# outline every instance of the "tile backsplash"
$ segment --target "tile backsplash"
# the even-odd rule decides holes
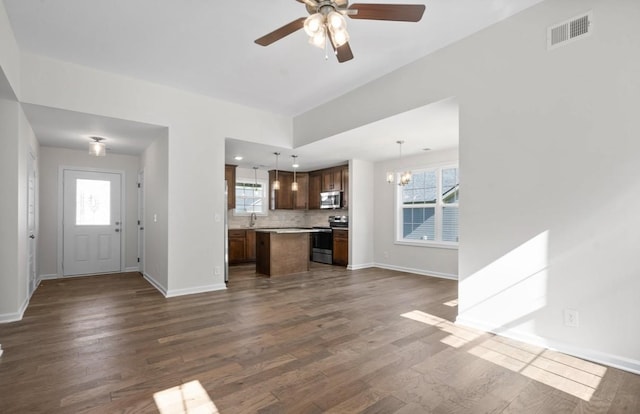
[[[348,210],[269,210],[267,216],[258,216],[256,222],[255,227],[301,227],[328,226],[328,217],[331,215],[348,215]],[[239,228],[248,226],[250,219],[248,216],[233,216],[233,210],[228,210],[228,222],[229,228]]]

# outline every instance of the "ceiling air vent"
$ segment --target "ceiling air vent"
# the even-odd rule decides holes
[[[593,22],[592,12],[588,12],[588,13],[578,16],[556,25],[549,27],[547,31],[547,46],[548,50],[563,46],[571,42],[587,36],[592,32],[592,20]]]

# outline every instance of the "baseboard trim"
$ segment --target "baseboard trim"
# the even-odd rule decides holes
[[[512,339],[532,345],[542,347],[596,363],[616,368],[636,374],[640,375],[640,361],[594,350],[577,347],[571,345],[522,332],[512,331],[501,331],[500,327],[496,327],[485,323],[459,316],[455,319],[457,324],[492,333],[496,335]]]
[[[164,296],[167,297],[167,289],[158,282],[151,276],[148,273],[144,272],[143,274],[143,278],[148,282],[157,290]]]
[[[375,264],[373,263],[366,263],[364,264],[360,264],[354,265],[350,264],[347,266],[347,270],[357,270],[370,268],[375,267]]]
[[[123,272],[139,272],[139,267],[137,266],[133,267],[126,267]]]
[[[38,276],[38,285],[41,281],[46,280],[58,279],[62,277],[57,274],[44,274]]]
[[[18,321],[22,320],[25,312],[28,306],[30,298],[25,298],[25,300],[18,311],[14,313],[8,313],[0,314],[0,323],[9,323]]]
[[[411,268],[393,265],[381,263],[375,263],[374,267],[390,270],[416,274],[420,275],[440,278],[454,280],[458,280],[458,275],[427,270]]]
[[[202,286],[195,287],[191,288],[179,289],[168,290],[165,296],[168,298],[187,295],[202,293],[210,292],[214,291],[225,290],[227,289],[226,284],[222,283],[223,284],[217,284]]]

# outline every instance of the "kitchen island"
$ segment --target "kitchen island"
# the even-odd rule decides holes
[[[305,272],[309,270],[310,254],[310,239],[309,234],[318,231],[314,229],[292,228],[284,228],[280,229],[256,229],[256,273],[272,276],[277,276],[295,273]]]

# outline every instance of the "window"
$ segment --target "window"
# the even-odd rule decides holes
[[[267,183],[263,180],[257,180],[257,184],[253,179],[239,179],[236,180],[236,185],[235,189],[236,193],[236,203],[234,211],[234,215],[248,215],[254,213],[265,216],[268,203],[266,199],[268,192],[266,191]]]
[[[110,206],[111,203],[110,198],[110,181],[82,179],[76,179],[76,225],[111,225]]]
[[[397,242],[403,242],[425,244],[439,244],[456,246],[458,242],[458,217],[459,179],[457,167],[443,167],[439,168],[414,171],[410,183],[405,186],[398,186],[398,211]]]

